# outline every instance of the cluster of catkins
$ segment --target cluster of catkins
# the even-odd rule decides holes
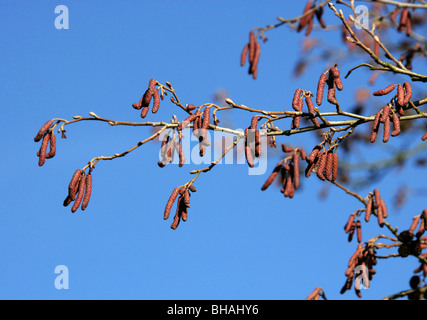
[[[34,139],[35,142],[42,140],[41,146],[37,154],[39,158],[38,166],[43,166],[46,160],[54,157],[56,153],[56,137],[52,129],[50,129],[54,121],[49,120],[41,127]],[[49,152],[47,150],[49,145]]]
[[[304,103],[303,98],[305,98],[306,106],[307,104],[308,111],[310,114],[310,118],[312,122],[316,127],[320,127],[320,124],[317,118],[315,118],[316,114],[314,105],[311,98],[312,96],[311,92],[305,91],[303,91],[303,90],[299,88],[295,91],[292,102],[292,107],[295,111],[300,112],[302,112]],[[297,116],[292,119],[291,129],[295,129],[300,127],[301,116]]]
[[[378,223],[381,228],[384,226],[384,219],[388,217],[388,213],[386,205],[384,201],[381,197],[380,193],[378,189],[374,189],[373,193],[368,196],[369,198],[366,205],[365,216],[364,218],[366,222],[369,222],[372,214],[377,215]],[[357,240],[360,244],[362,241],[362,227],[360,219],[360,213],[364,210],[358,210],[351,214],[348,219],[344,227],[345,234],[348,234],[348,241],[351,242],[355,233],[357,236]]]
[[[178,139],[174,135],[172,138],[168,135],[166,135],[163,139],[161,145],[161,150],[160,152],[162,160],[158,161],[159,168],[160,167],[164,167],[167,163],[172,162],[173,162],[174,158],[175,152],[178,153],[179,159],[179,167],[182,167],[186,161],[182,146],[182,139],[180,135]]]
[[[304,150],[305,149],[288,147],[284,144],[282,144],[282,151],[286,153],[291,153],[291,155],[285,158],[278,163],[275,167],[273,171],[267,179],[261,188],[262,191],[266,190],[272,183],[280,173],[282,187],[281,191],[285,197],[293,198],[295,190],[299,188],[300,184],[299,177],[299,159],[306,160],[306,154]]]
[[[336,148],[325,150],[327,149],[323,149],[322,144],[319,144],[314,147],[312,151],[306,160],[308,165],[305,171],[305,175],[308,179],[312,172],[316,172],[318,178],[322,180],[335,181],[338,175],[338,156],[334,150],[336,151]]]
[[[247,56],[249,61],[249,66],[248,73],[252,75],[253,79],[257,79],[257,69],[261,51],[261,47],[259,42],[256,40],[256,36],[252,30],[249,34],[249,43],[246,44],[243,48],[240,59],[240,65],[243,66],[245,65]]]
[[[308,295],[310,296],[307,296],[306,300],[319,300],[320,296],[321,297],[326,300],[325,294],[323,289],[321,287],[317,287]]]
[[[143,95],[139,102],[137,103],[132,104],[133,108],[134,108],[138,110],[142,109],[141,113],[141,117],[144,118],[146,117],[148,113],[151,100],[153,100],[153,102],[152,113],[156,113],[158,111],[160,104],[160,97],[158,89],[155,88],[157,81],[154,79],[150,79],[149,83],[148,88]]]
[[[399,33],[405,30],[406,35],[409,37],[412,31],[412,18],[410,10],[407,8],[403,8],[402,11],[399,7],[399,9],[395,10],[391,16],[390,15],[390,19],[394,22],[395,22],[397,15],[401,12],[397,30]]]
[[[248,164],[252,169],[254,166],[254,157],[261,157],[261,152],[260,133],[257,127],[259,119],[255,115],[251,120],[251,125],[245,129],[244,133],[245,143],[245,156]]]
[[[319,79],[318,84],[316,98],[316,102],[319,107],[322,103],[324,93],[325,85],[329,86],[328,87],[327,101],[334,105],[338,105],[338,102],[336,98],[336,89],[342,92],[343,88],[342,82],[340,77],[340,73],[336,65],[324,73],[322,73]]]
[[[402,116],[404,115],[404,107],[409,103],[412,96],[412,88],[410,82],[404,82],[403,86],[401,85],[391,84],[385,88],[374,92],[373,95],[376,96],[381,96],[386,95],[390,93],[397,87],[397,93],[389,103],[376,113],[373,124],[371,132],[370,141],[371,143],[375,142],[381,123],[384,123],[383,140],[384,143],[388,142],[390,135],[394,137],[400,134],[400,121],[398,113]],[[391,129],[390,128],[392,122],[394,129],[390,134]]]
[[[190,199],[191,195],[190,192],[196,192],[197,190],[193,184],[187,187],[175,187],[170,197],[167,202],[164,213],[164,220],[167,220],[169,218],[171,209],[177,198],[178,198],[176,212],[171,228],[175,230],[178,226],[181,220],[185,222],[188,216],[188,209],[190,206]],[[179,199],[178,197],[179,194]]]
[[[186,106],[187,111],[191,112],[191,110],[197,109],[194,113],[189,115],[188,117],[178,124],[177,129],[180,132],[185,129],[188,125],[193,124],[192,129],[192,134],[199,139],[199,153],[202,158],[205,154],[206,146],[210,146],[210,142],[207,138],[207,134],[210,122],[210,106],[205,107],[202,113],[200,109],[195,106],[190,104]],[[216,125],[218,120],[216,120],[215,123]]]
[[[87,175],[86,175],[84,170],[77,169],[73,175],[68,187],[68,194],[66,198],[63,203],[66,208],[71,202],[75,201],[71,209],[73,213],[81,206],[81,210],[85,210],[88,206],[91,195],[92,189],[92,173],[91,175],[92,167]]]
[[[398,252],[400,256],[405,257],[410,255],[419,256],[421,253],[422,249],[426,247],[426,246],[421,240],[423,234],[427,225],[427,209],[424,209],[420,216],[418,215],[413,218],[413,221],[409,229],[401,232],[398,238],[402,243],[399,248]],[[417,226],[418,230],[416,232]]]
[[[309,0],[306,4],[306,5],[303,12],[303,16],[299,21],[297,28],[297,32],[301,32],[305,27],[306,29],[305,36],[308,36],[311,32],[313,29],[314,17],[315,15],[319,23],[322,28],[326,28],[326,24],[323,20],[322,16],[324,11],[323,6],[321,6],[315,10],[309,13],[306,13],[310,10],[315,8],[315,2],[314,4],[312,0]]]
[[[355,253],[351,257],[349,261],[347,271],[346,269],[345,275],[347,279],[342,289],[341,290],[341,294],[343,294],[353,286],[353,280],[355,285],[354,287],[356,295],[360,298],[362,297],[360,280],[362,280],[365,288],[370,288],[370,282],[377,271],[372,268],[377,264],[376,251],[372,248],[363,247],[363,243],[358,245]],[[360,266],[359,269],[355,267]]]

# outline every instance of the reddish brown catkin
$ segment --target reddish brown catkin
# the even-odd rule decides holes
[[[316,145],[313,149],[308,158],[307,157],[307,162],[310,163],[314,162],[314,161],[321,149],[321,146],[320,145]]]
[[[412,29],[412,17],[410,11],[408,11],[408,13],[406,23],[405,25],[406,29],[406,35],[409,36],[411,35]]]
[[[338,175],[338,156],[335,152],[333,155],[332,164],[332,177],[331,181],[335,181],[337,179]]]
[[[381,202],[381,197],[380,193],[378,189],[374,189],[374,201],[375,199],[374,204],[374,206],[377,210],[380,206]]]
[[[246,61],[246,57],[248,53],[249,49],[249,44],[246,44],[243,48],[242,53],[241,51],[240,61],[240,65],[243,66],[245,65]]]
[[[296,111],[300,111],[299,108],[299,101],[301,96],[302,90],[303,89],[297,88],[295,91],[292,102],[292,108]]]
[[[43,137],[45,133],[46,133],[53,123],[53,121],[52,120],[48,120],[39,130],[37,134],[34,138],[35,143],[36,142],[39,142]]]
[[[171,226],[171,228],[175,230],[178,226],[180,221],[181,216],[182,202],[183,196],[181,196],[178,198],[176,212],[174,218],[174,220]]]
[[[190,194],[187,188],[184,192],[183,197],[184,205],[189,208],[190,206]]]
[[[255,42],[256,40],[255,35],[253,31],[251,31],[249,35],[249,62],[252,64],[253,61],[255,56]]]
[[[321,287],[316,287],[318,288],[314,288],[316,289],[311,293],[310,294],[306,299],[307,300],[312,300],[317,296],[319,295],[322,289]]]
[[[410,83],[408,82],[404,82],[403,86],[404,86],[405,91],[404,100],[403,98],[403,103],[404,105],[408,104],[412,96],[412,88]]]
[[[304,15],[300,20],[297,28],[297,32],[298,32],[302,31],[309,21],[310,15],[311,14],[305,15],[305,13],[311,8],[312,0],[309,0],[306,4],[305,9],[304,7],[303,15]]]
[[[295,151],[294,151],[292,160],[293,162],[293,180],[295,189],[298,189],[300,184],[299,179],[299,156],[297,152]]]
[[[201,128],[202,129],[203,141],[206,137],[208,128],[209,128],[210,114],[210,107],[206,107],[204,110],[203,114],[203,118]]]
[[[185,163],[186,159],[181,145],[179,142],[177,145],[177,150],[179,158],[179,167],[182,167]]]
[[[255,129],[255,142],[254,140],[255,146],[255,157],[260,157],[262,152],[261,151],[260,134],[259,130]]]
[[[275,179],[280,171],[281,171],[282,166],[283,165],[279,162],[276,166],[273,171],[264,183],[262,187],[261,188],[262,191],[266,190],[272,183]]]
[[[345,233],[348,233],[350,230],[352,226],[355,219],[355,214],[351,214],[348,219],[346,225],[345,223],[344,229]]]
[[[398,27],[398,32],[401,32],[405,27],[406,29],[407,20],[408,16],[408,12],[409,12],[407,8],[404,8],[401,13],[400,18],[399,24]]]
[[[348,242],[351,242],[353,238],[355,232],[356,226],[356,222],[353,222],[351,225],[350,229],[348,233]]]
[[[372,213],[373,199],[374,198],[370,197],[369,198],[366,208],[365,217],[365,221],[368,222],[369,222],[371,213]]]
[[[389,141],[390,135],[390,118],[388,115],[385,119],[384,124],[383,141],[385,143]]]
[[[255,54],[253,62],[251,65],[251,72],[253,76],[253,80],[257,78],[257,74],[259,59],[260,59],[261,47],[259,42],[257,40],[255,43]]]
[[[333,72],[329,72],[329,76],[327,82],[328,88],[327,101],[331,103],[332,104],[337,105],[338,103],[338,101],[336,99],[335,81],[333,80],[335,79],[332,73]]]
[[[78,189],[78,193],[74,204],[73,205],[72,210],[71,208],[72,213],[76,212],[80,205],[84,196],[85,184],[86,177],[84,172],[82,172],[79,183]]]
[[[327,155],[325,167],[325,178],[329,181],[333,180],[332,179],[332,173],[333,157],[333,153],[330,149],[327,153]]]
[[[400,129],[400,122],[399,117],[397,113],[393,113],[392,118],[393,125],[394,129],[391,134],[392,137],[399,135],[401,130]]]
[[[422,136],[421,140],[422,138],[422,141],[425,141],[427,138],[427,133],[426,133]]]
[[[306,160],[307,158],[307,156],[305,150],[301,148],[298,149],[300,157],[302,160]]]
[[[85,210],[87,207],[89,203],[92,191],[92,174],[89,172],[86,177],[85,186],[85,191],[82,203],[81,210]]]
[[[50,146],[49,153],[46,154],[46,159],[53,158],[55,156],[56,152],[56,137],[54,133],[52,132],[51,131],[50,140]]]
[[[250,128],[252,129],[256,129],[257,127],[258,121],[259,121],[258,117],[255,116],[251,118],[251,124]]]
[[[49,132],[47,132],[44,136],[42,142],[41,147],[39,151],[39,160],[38,164],[39,166],[43,166],[45,162],[46,158],[46,154],[48,145],[50,140],[51,133]]]
[[[164,220],[167,220],[169,217],[171,209],[179,193],[179,187],[175,187],[170,197],[167,202],[164,213]]]
[[[330,68],[330,72],[332,73],[333,77],[334,84],[339,91],[343,90],[342,81],[341,83],[340,73],[338,69],[334,66]]]
[[[156,113],[159,109],[160,103],[160,98],[159,93],[157,89],[154,89],[153,92],[153,102],[152,113]]]
[[[362,235],[361,222],[358,220],[356,223],[357,237],[358,243],[361,243],[362,241]]]
[[[324,181],[325,180],[324,171],[326,166],[327,152],[325,151],[324,150],[320,156],[318,169],[317,167],[317,175],[320,179]]]
[[[180,123],[178,125],[177,129],[180,131],[184,129],[200,115],[200,113],[196,113],[190,115]]]
[[[377,134],[379,130],[380,121],[381,111],[378,111],[374,119],[374,120],[371,132],[370,141],[371,143],[375,142],[377,135]]]
[[[374,92],[373,95],[376,96],[381,96],[386,95],[393,91],[396,86],[395,84],[391,84],[385,88]]]
[[[390,109],[390,104],[386,104],[388,105],[384,106],[382,114],[380,120],[381,122],[385,122],[387,120],[385,119],[389,117],[390,110],[391,108]]]
[[[309,113],[311,113],[314,117],[315,113],[314,105],[313,103],[310,96],[307,96],[305,99],[308,109]],[[321,127],[320,126],[319,122],[317,118],[312,117],[311,120],[313,124],[317,127]]]
[[[313,29],[314,19],[314,12],[310,13],[307,19],[309,19],[306,21],[308,21],[306,30],[305,35],[305,36],[309,36],[311,33]]]
[[[317,89],[316,99],[316,103],[319,107],[322,103],[324,93],[324,89],[327,78],[326,74],[322,73],[319,79]]]
[[[73,202],[75,199],[78,188],[78,185],[79,179],[82,173],[82,171],[81,169],[77,169],[73,175],[68,187],[68,195]]]
[[[420,216],[415,216],[413,219],[413,221],[409,229],[407,230],[411,233],[414,234],[415,232],[415,230],[420,220]]]
[[[404,99],[405,95],[404,88],[400,85],[398,85],[397,90],[397,96],[398,100],[397,101],[398,105],[403,106],[404,106]]]

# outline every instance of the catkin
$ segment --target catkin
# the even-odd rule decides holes
[[[85,186],[85,191],[82,203],[81,210],[85,210],[87,207],[89,203],[91,195],[92,189],[92,174],[89,172],[86,177]]]
[[[370,141],[371,143],[375,142],[377,135],[377,134],[379,130],[380,121],[381,111],[378,111],[374,119],[374,120],[371,132]]]
[[[46,133],[53,123],[53,121],[52,120],[48,120],[39,130],[37,134],[34,138],[35,143],[36,142],[40,141],[43,137],[45,133]]]
[[[171,209],[178,195],[179,191],[179,187],[175,187],[170,197],[167,202],[164,213],[164,220],[167,220],[169,217]]]
[[[350,231],[350,230],[352,226],[355,219],[355,214],[351,214],[348,219],[346,225],[345,224],[344,229],[345,233],[351,232]]]
[[[261,155],[261,147],[260,138],[260,134],[259,130],[255,129],[255,142],[254,140],[255,146],[255,157],[260,157]]]
[[[321,149],[321,146],[320,145],[316,145],[313,149],[308,158],[307,157],[307,162],[310,163],[314,162],[314,161]]]
[[[302,111],[300,110],[299,109],[299,101],[301,96],[302,90],[303,89],[298,88],[295,92],[293,97],[292,104],[292,108],[296,111]]]
[[[299,187],[299,158],[298,153],[294,151],[292,160],[293,162],[293,180],[295,189],[298,189]]]
[[[320,288],[322,287],[316,287],[318,288],[314,288],[316,289],[311,293],[310,294],[306,299],[307,300],[312,300],[316,297],[319,296],[320,293],[322,289]]]
[[[332,177],[331,181],[335,181],[337,179],[338,175],[338,156],[335,152],[333,155],[332,164]]]
[[[385,119],[384,124],[383,141],[385,143],[389,141],[390,135],[390,118],[388,115]]]
[[[281,163],[278,163],[271,174],[270,175],[264,183],[262,187],[261,188],[262,191],[266,190],[272,183],[275,179],[280,171],[282,167]]]
[[[393,91],[396,86],[395,84],[391,84],[385,88],[374,92],[373,95],[376,96],[381,96],[386,95]]]
[[[316,17],[322,29],[325,29],[327,26],[322,17],[323,15],[324,10],[323,6],[319,8],[315,11],[315,13]]]
[[[409,12],[407,8],[404,8],[401,13],[400,18],[399,24],[398,27],[398,32],[400,32],[405,28],[406,28],[407,23],[408,13]]]
[[[398,100],[397,101],[398,105],[403,106],[404,106],[404,99],[405,95],[404,88],[400,85],[398,85],[397,90],[397,96]]]
[[[330,149],[327,153],[325,168],[325,178],[329,181],[333,180],[332,179],[332,169],[333,157],[333,153]]]
[[[381,122],[385,122],[386,120],[389,116],[390,111],[391,107],[390,109],[390,104],[386,104],[388,105],[384,106],[382,114],[380,120]]]
[[[397,113],[393,113],[392,118],[393,125],[394,129],[391,134],[392,137],[399,135],[401,130],[400,129],[400,121]]]
[[[50,140],[51,133],[49,132],[47,132],[44,136],[42,142],[41,147],[39,151],[39,160],[38,164],[39,166],[43,166],[45,162],[46,158],[46,154],[48,145]]]
[[[82,173],[82,171],[81,169],[77,169],[73,175],[68,187],[68,195],[72,201],[74,201],[77,193],[79,179]]]
[[[160,98],[159,93],[157,89],[154,89],[153,92],[153,102],[152,113],[156,113],[158,111],[160,104]]]
[[[415,230],[420,220],[420,216],[415,216],[413,219],[413,221],[409,229],[407,230],[411,233],[414,234],[415,232]]]
[[[141,118],[145,118],[147,116],[149,109],[149,107],[143,107],[141,113]]]
[[[365,221],[368,222],[369,222],[371,213],[372,213],[373,199],[374,198],[370,197],[369,198],[366,208],[365,217]]]
[[[403,101],[403,105],[407,105],[409,102],[412,96],[412,88],[410,83],[408,82],[404,82],[403,87],[404,85],[405,93]]]
[[[322,103],[324,91],[324,89],[327,78],[326,74],[322,73],[319,79],[317,88],[316,101],[316,102],[319,107]]]
[[[248,53],[249,48],[249,44],[246,44],[243,48],[242,53],[241,51],[240,64],[242,66],[244,66],[246,62],[246,57]]]
[[[177,145],[177,150],[179,158],[179,167],[182,167],[185,163],[186,159],[181,145],[179,142]]]
[[[257,40],[255,43],[255,54],[254,59],[251,65],[251,72],[253,76],[253,80],[257,78],[257,74],[259,59],[260,59],[261,47],[259,42]]]
[[[78,209],[81,203],[84,196],[85,184],[86,177],[84,172],[82,172],[80,178],[80,180],[78,186],[78,193],[73,206],[71,210],[73,214]]]
[[[320,156],[319,163],[317,170],[317,175],[321,180],[325,180],[324,172],[326,164],[327,152],[325,151],[324,150]]]
[[[374,206],[377,210],[380,206],[381,202],[381,197],[380,193],[378,189],[374,189],[374,200],[375,198],[374,204]]]
[[[256,41],[254,32],[252,30],[249,35],[249,61],[252,65],[255,55],[255,41]]]
[[[50,138],[50,146],[49,153],[46,154],[46,158],[53,158],[55,156],[56,152],[56,137],[54,133],[52,132],[51,131]]]
[[[303,12],[303,17],[301,18],[297,27],[297,32],[298,32],[302,31],[309,21],[310,15],[311,14],[305,15],[305,14],[311,7],[312,0],[309,0],[306,4],[306,5]]]
[[[358,242],[361,243],[362,241],[362,235],[361,222],[359,220],[356,222],[357,238]]]

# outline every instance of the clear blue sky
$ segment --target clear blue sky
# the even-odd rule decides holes
[[[194,165],[157,167],[158,144],[150,143],[123,158],[99,163],[93,173],[93,194],[88,209],[74,214],[62,206],[71,175],[93,157],[121,152],[150,135],[150,128],[111,127],[104,123],[84,122],[67,127],[67,139],[58,139],[57,155],[40,168],[36,156],[39,146],[32,139],[45,121],[56,117],[70,119],[75,115],[86,115],[91,111],[107,118],[140,122],[139,113],[130,106],[139,100],[150,78],[173,83],[184,103],[198,105],[212,101],[213,93],[225,89],[236,103],[275,111],[289,108],[293,92],[299,87],[314,91],[323,64],[312,67],[302,78],[294,78],[292,74],[303,36],[283,27],[268,33],[269,41],[263,44],[258,77],[255,82],[239,64],[239,55],[251,28],[276,23],[276,16],[291,17],[301,14],[303,3],[294,1],[96,1],[4,1],[0,2],[1,19],[0,84],[1,181],[0,188],[0,299],[303,299],[317,286],[323,287],[330,299],[356,299],[353,291],[340,295],[347,263],[356,247],[356,242],[348,243],[343,228],[348,216],[360,206],[358,201],[331,187],[327,200],[318,200],[322,184],[316,177],[304,179],[302,189],[292,200],[284,198],[274,186],[264,192],[259,189],[282,154],[275,152],[269,153],[268,172],[262,176],[248,176],[246,165],[223,165],[200,177],[195,184],[199,190],[192,197],[188,220],[175,231],[170,229],[171,221],[163,221],[164,206],[173,188],[188,181]],[[371,289],[362,291],[365,298],[376,299],[407,288],[411,273],[418,265],[415,258],[379,262]],[[404,181],[415,184],[424,181],[425,170],[410,170],[406,178],[394,172],[372,188],[359,190],[364,195],[376,187],[381,189],[389,206],[391,224],[408,228],[413,215],[419,214],[425,207],[425,197],[416,196],[400,212],[392,207],[395,186]],[[150,120],[169,120],[174,113],[180,120],[186,115],[165,98],[156,115],[149,114]],[[311,134],[278,138],[278,144],[302,145],[309,152],[318,141]],[[65,5],[69,8],[70,30],[57,30],[54,25],[56,5]],[[67,265],[70,277],[69,290],[56,290],[54,268],[59,265]],[[360,70],[344,83],[350,100],[357,85],[366,84],[369,76]],[[235,112],[234,126],[247,126],[252,115]],[[375,223],[364,225],[365,240],[379,233]],[[391,138],[390,144],[397,149],[415,139]],[[339,41],[339,34],[330,33],[321,36],[327,41]],[[329,12],[325,22],[336,21]],[[378,88],[388,83],[379,79]]]

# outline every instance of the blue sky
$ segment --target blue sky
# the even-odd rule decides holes
[[[267,174],[248,176],[247,165],[219,165],[196,181],[197,192],[192,197],[188,220],[173,231],[163,217],[164,206],[173,188],[190,180],[195,165],[157,167],[158,143],[150,143],[123,158],[98,163],[93,173],[93,194],[88,209],[73,214],[62,205],[72,173],[94,157],[122,152],[151,134],[149,128],[111,127],[104,123],[83,122],[67,126],[67,139],[58,139],[57,155],[38,168],[36,155],[39,145],[32,140],[42,124],[52,117],[70,119],[75,115],[86,116],[91,111],[109,119],[140,121],[139,113],[130,106],[139,100],[150,78],[173,83],[183,103],[199,105],[211,101],[215,92],[225,90],[236,103],[271,110],[282,110],[289,106],[294,90],[300,86],[315,91],[317,79],[325,66],[321,63],[311,68],[300,78],[293,78],[293,67],[300,54],[299,47],[303,36],[284,27],[268,32],[269,41],[263,44],[257,80],[253,80],[239,64],[240,53],[251,28],[276,23],[276,16],[291,17],[301,14],[302,3],[291,1],[167,1],[4,1],[0,3],[1,48],[0,129],[2,138],[0,224],[0,299],[303,299],[317,286],[323,287],[330,299],[355,299],[354,292],[339,295],[348,259],[356,248],[356,242],[348,243],[343,228],[348,216],[361,205],[357,201],[331,186],[328,199],[322,201],[318,196],[323,184],[316,178],[304,179],[302,189],[292,200],[283,198],[277,187],[261,192],[260,187],[282,155],[279,151],[269,153]],[[410,169],[405,177],[393,171],[383,180],[359,192],[364,195],[375,188],[382,190],[390,211],[390,223],[408,228],[412,217],[425,209],[425,197],[416,196],[400,211],[391,207],[396,186],[404,182],[421,186],[425,171]],[[411,273],[418,265],[416,258],[380,261],[371,289],[362,291],[365,298],[375,299],[407,288]],[[158,113],[148,115],[152,121],[169,120],[175,114],[180,120],[186,115],[167,99],[162,102]],[[302,145],[309,152],[318,141],[312,134],[278,138],[278,144]],[[56,5],[66,5],[69,10],[69,30],[57,30],[54,25]],[[56,290],[54,268],[59,265],[67,265],[70,278],[68,290]],[[366,85],[370,75],[359,70],[343,84],[349,88],[348,95],[360,84]],[[248,126],[251,114],[230,113],[235,127]],[[396,137],[389,142],[396,148],[415,142],[413,137]],[[374,222],[363,226],[367,239],[379,233]],[[339,34],[329,33],[325,35],[315,31],[324,41],[339,42]],[[371,158],[380,157],[372,147],[367,149]],[[386,79],[379,79],[378,88],[388,83]],[[336,22],[329,12],[325,22]]]

